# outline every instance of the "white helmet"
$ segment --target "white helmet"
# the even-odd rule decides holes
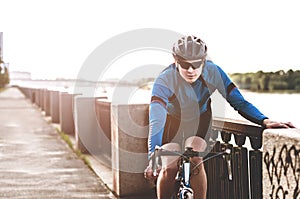
[[[194,36],[187,36],[180,38],[173,46],[173,55],[176,60],[191,61],[199,61],[205,59],[207,55],[207,47],[205,43],[199,38]]]

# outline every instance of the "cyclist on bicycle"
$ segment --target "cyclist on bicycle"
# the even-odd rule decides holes
[[[206,140],[209,136],[209,132],[212,120],[211,105],[211,96],[213,92],[217,90],[235,110],[245,118],[257,124],[270,128],[279,127],[284,128],[295,127],[290,123],[283,123],[270,120],[253,105],[244,99],[239,90],[222,69],[207,58],[207,46],[200,38],[193,36],[186,36],[179,39],[174,45],[172,51],[175,62],[166,68],[157,78],[153,86],[151,101],[149,109],[149,131],[148,148],[149,158],[157,145],[167,150],[182,151],[183,147],[188,146],[199,152],[206,150]],[[176,185],[175,178],[177,171],[177,157],[162,157],[162,167],[158,175],[156,187],[158,198],[171,198],[174,193]],[[207,186],[205,169],[201,163],[198,170],[191,178],[191,186],[194,191],[194,198],[206,198],[206,192]],[[151,167],[151,161],[145,171],[145,177],[149,179],[157,179],[153,175]],[[197,157],[191,159],[196,166],[201,161],[201,158]]]

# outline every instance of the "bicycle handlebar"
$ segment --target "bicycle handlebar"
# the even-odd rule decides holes
[[[211,153],[193,151],[191,147],[187,147],[184,153],[181,153],[177,151],[171,151],[160,148],[162,147],[156,146],[154,152],[151,157],[152,162],[152,166],[153,176],[157,176],[157,167],[161,161],[161,156],[178,156],[187,159],[194,157],[203,157],[203,161],[200,163],[203,163],[208,160],[222,155],[227,164],[228,174],[229,181],[230,180],[232,180],[231,158],[231,149],[227,148],[225,151],[219,152],[209,152]],[[198,164],[196,167],[199,166]]]

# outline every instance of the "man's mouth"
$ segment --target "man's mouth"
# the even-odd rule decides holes
[[[186,75],[186,77],[190,79],[194,78],[195,75],[191,75],[193,74],[189,75]]]

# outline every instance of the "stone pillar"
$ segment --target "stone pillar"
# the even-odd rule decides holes
[[[44,89],[44,103],[43,105],[45,113],[46,116],[50,116],[50,91],[48,89]]]
[[[263,134],[263,198],[299,198],[300,196],[300,140],[300,129],[266,129]]]
[[[72,135],[74,136],[75,134],[74,120],[73,113],[73,94],[70,94],[66,92],[60,92],[59,99],[60,108],[59,113],[61,131],[67,134]]]
[[[50,91],[50,113],[52,120],[53,123],[59,123],[59,91]]]
[[[99,154],[104,144],[108,144],[110,147],[110,143],[108,139],[104,140],[103,130],[101,130],[97,119],[96,111],[95,106],[95,102],[98,98],[93,97],[79,96],[74,97],[74,114],[75,128],[76,146],[81,152],[85,153],[89,153],[95,155]]]
[[[32,89],[32,102],[36,105],[37,105],[37,101],[39,96],[38,91],[37,89],[33,88]]]
[[[36,100],[38,107],[42,109],[43,111],[43,104],[44,100],[43,89],[37,89],[38,95],[37,96],[37,100]]]
[[[134,194],[145,193],[150,190],[151,186],[144,177],[143,174],[145,168],[148,163],[147,156],[148,119],[148,105],[113,105],[111,110],[112,114],[111,118],[112,122],[112,156],[113,178],[113,190],[120,196],[126,196]]]
[[[100,138],[101,154],[104,156],[105,160],[103,160],[109,163],[109,165],[110,169],[111,167],[111,102],[109,102],[103,99],[97,99],[95,103],[96,103],[95,106],[97,121],[100,128]]]

